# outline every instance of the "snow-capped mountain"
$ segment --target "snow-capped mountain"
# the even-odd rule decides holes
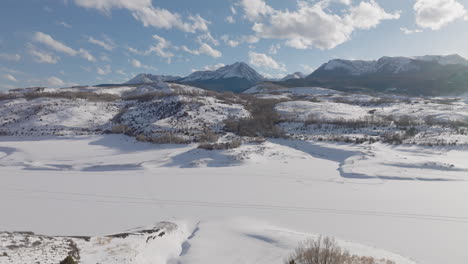
[[[215,79],[238,78],[244,78],[253,83],[258,83],[263,81],[264,77],[258,73],[252,68],[247,64],[243,62],[237,62],[231,65],[224,66],[214,71],[198,71],[193,73],[187,77],[184,78],[180,81],[186,82],[208,80]]]
[[[335,59],[324,64],[318,69],[306,78],[302,85],[313,85],[343,90],[356,89],[368,89],[380,91],[389,91],[417,95],[446,95],[461,94],[468,91],[468,61],[459,55],[437,56],[439,55],[428,55],[419,57],[383,57],[377,60],[366,61],[360,60],[349,60]]]
[[[314,76],[327,75],[332,72],[337,74],[357,76],[375,73],[384,73],[395,74],[413,71],[421,70],[424,65],[421,65],[421,62],[434,62],[440,65],[463,65],[468,66],[468,60],[467,60],[460,56],[455,54],[456,55],[449,55],[445,56],[437,55],[431,55],[411,57],[383,57],[377,60],[372,60],[368,61],[362,60],[351,60],[335,59],[324,64],[312,74]]]
[[[307,77],[301,72],[296,72],[292,74],[290,74],[281,79],[280,81],[285,81],[293,79],[301,79]]]
[[[146,84],[159,82],[174,81],[181,78],[182,77],[177,76],[161,75],[157,75],[147,74],[141,73],[143,74],[139,74],[124,84]]]
[[[226,91],[241,92],[263,81],[265,78],[247,64],[242,62],[236,62],[236,63],[222,67],[214,71],[197,71],[186,77],[179,80],[177,82],[190,84],[202,88],[220,91]]]
[[[438,55],[429,55],[413,57],[418,60],[419,60],[436,62],[442,65],[459,64],[468,66],[468,60],[457,54],[453,54],[453,55],[442,56]]]

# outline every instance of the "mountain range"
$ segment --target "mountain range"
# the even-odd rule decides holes
[[[458,55],[441,56],[437,55],[429,55],[416,57],[383,57],[377,60],[353,60],[335,59],[325,63],[308,76],[298,72],[286,76],[278,81],[272,81],[265,78],[247,64],[242,62],[237,62],[231,65],[224,66],[214,71],[196,71],[186,77],[140,74],[125,84],[137,84],[161,82],[172,82],[185,84],[205,89],[219,91],[231,91],[237,93],[242,92],[262,82],[271,82],[288,87],[307,86],[317,86],[344,91],[371,91],[400,93],[414,95],[454,95],[468,92],[468,60]]]

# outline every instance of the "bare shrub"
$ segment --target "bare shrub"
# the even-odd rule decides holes
[[[0,93],[0,101],[5,100],[10,100],[15,99],[22,98],[22,95],[17,93]]]
[[[252,114],[250,118],[234,119],[228,118],[225,122],[225,130],[236,134],[242,136],[255,137],[259,136],[264,137],[271,137],[275,138],[284,137],[284,132],[276,125],[281,122],[281,117],[274,108],[281,100],[272,100],[258,99],[254,97],[251,97],[246,105],[247,110]]]
[[[372,257],[362,257],[354,255],[350,255],[347,251],[340,248],[333,238],[325,237],[324,238],[320,236],[317,240],[310,240],[303,242],[287,260],[285,264],[375,264],[379,263],[392,264],[396,264],[392,261],[381,259],[377,260]]]
[[[160,92],[150,92],[152,93],[148,93],[133,95],[126,96],[122,99],[125,100],[131,101],[135,100],[140,102],[144,102],[151,101],[155,99],[158,99],[170,96],[172,96],[175,94]]]
[[[242,145],[242,141],[238,139],[236,139],[231,141],[222,143],[203,143],[199,144],[198,148],[200,149],[211,150],[224,150],[237,148],[241,146]]]
[[[114,134],[125,134],[129,132],[130,130],[130,129],[127,125],[123,124],[116,124],[118,125],[114,125],[111,129],[111,132]]]
[[[326,119],[322,118],[317,114],[310,114],[304,122],[305,125],[322,124],[327,124],[334,125],[342,127],[351,128],[362,128],[370,126],[385,126],[389,125],[389,122],[378,117],[374,115],[368,115],[358,118],[346,119],[342,117],[337,118],[333,119]]]
[[[198,137],[197,141],[202,142],[207,142],[212,143],[218,141],[219,137],[219,135],[215,133],[215,132],[213,129],[209,128],[205,128],[200,136]]]
[[[59,92],[55,93],[45,92],[31,92],[23,94],[27,100],[31,100],[39,98],[61,98],[73,100],[76,99],[85,99],[91,101],[98,101],[111,102],[120,99],[120,97],[116,95],[108,94],[100,94],[89,92]]]

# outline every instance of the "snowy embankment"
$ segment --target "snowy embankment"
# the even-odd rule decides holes
[[[221,151],[198,150],[195,145],[156,145],[138,142],[127,136],[100,136],[32,138],[24,137],[0,137],[0,166],[1,170],[0,207],[2,214],[0,230],[26,230],[41,234],[54,235],[103,236],[161,221],[176,223],[181,233],[170,243],[170,249],[146,244],[146,236],[138,236],[133,240],[123,240],[110,248],[105,245],[91,249],[88,242],[82,241],[84,263],[112,263],[113,257],[136,254],[140,256],[165,256],[161,263],[281,263],[300,241],[322,234],[336,237],[341,246],[356,254],[390,259],[399,264],[414,263],[434,264],[447,263],[464,263],[468,229],[468,200],[466,195],[468,167],[464,161],[468,150],[461,147],[431,148],[416,146],[393,147],[385,144],[362,145],[318,143],[294,140],[275,140],[260,144],[245,144],[237,149]],[[146,263],[132,258],[128,263]],[[6,258],[0,256],[0,263],[9,263]],[[6,244],[1,243],[0,253],[5,250]],[[163,236],[161,241],[171,238]]]

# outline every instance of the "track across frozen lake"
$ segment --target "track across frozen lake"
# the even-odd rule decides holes
[[[55,235],[106,235],[163,221],[183,223],[187,226],[187,241],[181,248],[181,256],[171,260],[180,263],[281,263],[298,241],[321,234],[337,237],[342,245],[357,253],[392,259],[400,263],[456,264],[466,262],[466,246],[468,242],[468,166],[466,162],[468,151],[462,148],[443,149],[401,146],[395,147],[382,144],[364,145],[331,144],[286,140],[273,140],[260,145],[244,145],[238,149],[226,151],[208,151],[196,149],[196,145],[155,145],[136,142],[132,137],[106,136],[32,138],[0,137],[0,231],[33,231],[40,234]]]

